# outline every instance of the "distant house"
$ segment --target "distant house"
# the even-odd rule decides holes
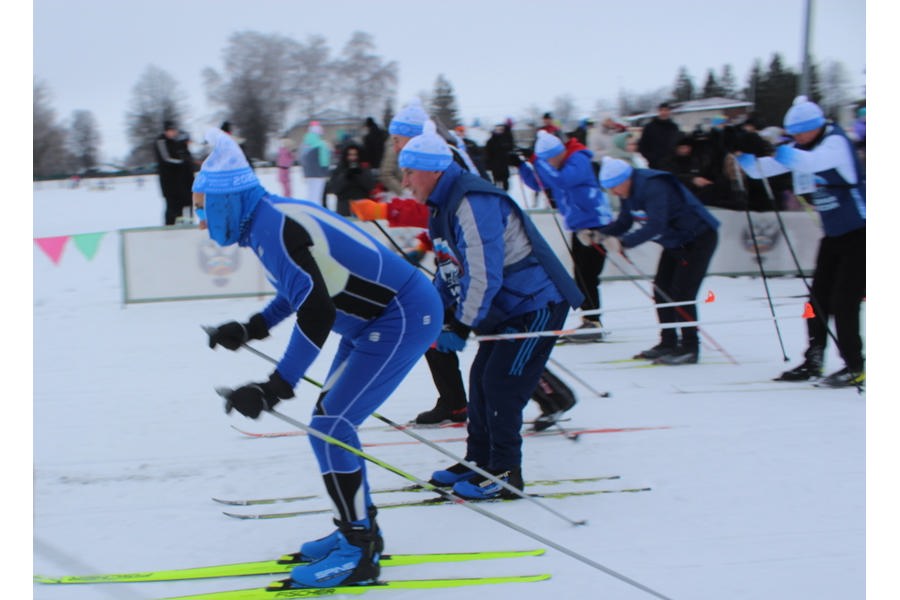
[[[720,97],[713,97],[677,103],[672,103],[672,118],[683,132],[693,131],[698,125],[704,129],[709,129],[713,118],[722,116],[731,121],[746,115],[752,111],[753,106],[752,102]],[[622,117],[631,127],[642,127],[657,115],[657,110],[646,113]]]

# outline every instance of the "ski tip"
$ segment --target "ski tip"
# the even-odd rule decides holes
[[[226,398],[230,395],[232,391],[231,388],[220,386],[215,388],[216,393],[224,398]]]

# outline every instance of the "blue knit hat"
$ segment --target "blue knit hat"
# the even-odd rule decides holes
[[[401,151],[398,157],[398,164],[400,168],[407,168],[425,171],[444,171],[453,161],[452,152],[443,138],[437,134],[435,123],[429,119],[425,122],[422,134],[411,139]]]
[[[599,175],[599,181],[602,188],[607,189],[611,189],[619,185],[628,179],[633,172],[633,168],[625,161],[607,156],[602,159],[601,167]]]
[[[428,120],[428,116],[418,98],[414,98],[396,115],[392,119],[389,125],[389,134],[400,135],[411,138],[422,134],[425,121]]]
[[[558,155],[565,150],[565,148],[560,138],[547,132],[546,130],[538,130],[534,151],[538,157],[546,160]]]
[[[822,109],[816,104],[808,100],[807,96],[801,95],[796,97],[791,107],[787,112],[784,118],[784,125],[787,133],[792,135],[811,131],[822,127],[826,121]]]
[[[219,128],[211,128],[206,132],[205,139],[212,148],[210,155],[205,159],[193,182],[192,191],[214,194],[225,194],[247,190],[260,185],[258,178],[250,167],[243,152],[233,138]]]

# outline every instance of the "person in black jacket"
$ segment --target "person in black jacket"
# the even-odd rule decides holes
[[[380,128],[372,117],[368,117],[365,122],[366,132],[363,137],[363,144],[361,160],[366,163],[375,173],[379,169],[384,155],[385,145],[388,135],[384,129]]]
[[[678,126],[671,118],[671,107],[668,103],[664,102],[658,106],[658,115],[643,128],[638,147],[639,152],[646,158],[651,169],[671,171],[677,141],[681,138],[682,134]]]
[[[377,180],[371,170],[361,160],[361,147],[353,142],[344,147],[339,163],[331,175],[327,185],[327,192],[337,195],[337,202],[336,211],[343,216],[351,216],[349,201],[369,198]]]
[[[486,165],[494,184],[504,190],[509,190],[510,167],[510,154],[515,148],[514,140],[509,124],[497,124],[485,145],[484,154]]]
[[[192,194],[191,190],[194,174],[194,162],[188,147],[188,136],[180,132],[174,121],[165,121],[164,130],[154,142],[154,152],[157,163],[157,169],[161,190],[165,200],[166,207],[164,217],[164,225],[174,225],[177,218],[183,214],[184,209],[192,206]]]

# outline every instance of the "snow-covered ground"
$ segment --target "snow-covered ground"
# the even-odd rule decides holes
[[[524,469],[526,480],[617,474],[620,478],[577,487],[614,489],[650,487],[651,491],[545,500],[555,511],[589,524],[577,528],[528,501],[482,507],[672,599],[715,600],[800,599],[845,600],[866,595],[866,397],[853,389],[821,390],[806,384],[769,384],[771,377],[800,361],[805,344],[802,280],[787,277],[769,281],[789,362],[785,364],[761,279],[715,277],[703,283],[717,298],[700,309],[709,324],[700,365],[671,368],[620,361],[655,343],[654,313],[645,293],[630,281],[602,285],[604,308],[643,308],[609,313],[604,324],[613,332],[609,343],[559,346],[551,358],[582,380],[555,369],[580,397],[566,428],[625,430],[581,435],[575,443],[560,435],[526,439]],[[324,494],[306,438],[250,439],[231,427],[257,432],[289,431],[291,426],[269,415],[255,421],[224,413],[214,386],[232,386],[267,376],[272,366],[249,352],[210,351],[200,326],[248,316],[264,305],[257,298],[122,305],[118,228],[159,225],[164,207],[155,178],[117,180],[111,189],[68,189],[59,183],[35,184],[33,237],[107,232],[92,259],[69,245],[56,265],[34,244],[33,572],[50,575],[149,570],[272,558],[332,529],[329,515],[262,521],[228,519],[210,498]],[[383,569],[385,579],[549,573],[550,581],[475,589],[496,598],[571,598],[642,599],[651,595],[551,547],[543,557]],[[383,510],[379,517],[389,552],[430,552],[543,547],[537,541],[460,505]],[[34,597],[47,600],[100,598],[145,599],[261,585],[275,578],[269,577],[125,585],[33,586]],[[368,452],[423,479],[450,460],[403,433],[381,427],[360,432]],[[433,405],[436,392],[423,360],[379,412],[401,423]],[[281,406],[284,413],[305,421],[312,409],[317,389],[301,382],[296,399]],[[288,339],[285,327],[255,347],[277,358]],[[399,476],[372,465],[369,477],[374,486],[406,484]],[[336,344],[332,337],[308,375],[321,381]],[[460,429],[417,431],[432,440],[464,437]],[[370,598],[420,598],[423,593],[375,591]],[[432,590],[430,600],[458,599],[460,590]],[[832,347],[826,359],[829,372],[842,366]],[[278,191],[274,172],[262,171],[263,184]],[[443,447],[462,456],[464,441],[446,441]],[[326,508],[326,499],[302,502],[303,508]],[[467,365],[476,350],[471,342],[461,357]]]

